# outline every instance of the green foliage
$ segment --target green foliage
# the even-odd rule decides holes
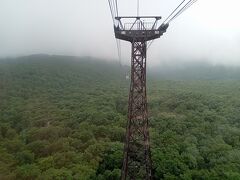
[[[28,180],[32,180],[37,178],[40,174],[41,173],[39,169],[36,165],[32,164],[25,164],[27,165],[18,166],[16,170],[16,177],[20,179]]]
[[[71,171],[64,168],[58,169],[51,168],[49,169],[42,174],[38,179],[47,180],[72,180],[73,178],[72,173]]]
[[[112,180],[119,179],[122,164],[124,135],[125,131],[129,82],[122,78],[124,73],[117,64],[98,61],[94,61],[90,58],[80,59],[72,57],[48,56],[32,56],[15,59],[0,60],[0,179],[37,179],[41,180],[45,179],[68,180],[76,179],[83,180]],[[240,179],[240,100],[239,82],[235,80],[199,80],[193,81],[189,80],[175,81],[149,79],[148,88],[150,130],[153,165],[156,179],[191,179],[200,180],[225,179],[234,180]]]
[[[30,164],[34,162],[34,153],[33,153],[29,151],[25,150],[26,151],[21,151],[16,154],[16,159],[17,159],[19,164]]]

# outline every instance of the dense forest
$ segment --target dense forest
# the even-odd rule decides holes
[[[122,154],[126,121],[129,81],[124,77],[129,68],[120,66],[116,63],[93,59],[88,57],[81,58],[61,56],[34,55],[25,57],[0,60],[0,180],[36,180],[114,180],[119,179],[122,160]],[[164,78],[158,77],[162,74],[149,71],[148,92],[151,145],[155,179],[182,180],[220,180],[240,180],[240,84],[239,77],[240,71],[228,69],[223,70],[228,74],[228,78],[223,78],[222,71],[220,67],[208,67],[202,66],[194,70],[190,68],[184,70],[184,75],[180,77],[176,72],[169,80],[166,71]]]

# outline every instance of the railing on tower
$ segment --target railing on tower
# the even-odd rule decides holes
[[[135,41],[147,41],[159,38],[166,30],[168,28],[168,24],[161,25],[159,28],[158,23],[158,21],[162,18],[159,16],[149,16],[135,17],[127,16],[125,17],[117,17],[115,18],[117,22],[114,26],[115,36],[118,40],[119,39],[132,42]]]

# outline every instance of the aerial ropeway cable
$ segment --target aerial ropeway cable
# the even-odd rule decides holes
[[[190,0],[182,7],[181,8],[178,12],[171,17],[170,20],[167,21],[167,23],[169,23],[175,19],[185,11],[189,8],[196,2],[198,1],[196,0]]]
[[[172,13],[170,13],[170,14],[165,20],[162,24],[169,24],[169,23],[180,15],[189,8],[196,2],[199,0],[190,0],[186,3],[185,4],[186,0],[183,0],[177,7],[177,9],[176,7]]]
[[[174,10],[165,20],[163,23],[164,23],[175,13],[186,0],[183,0]]]
[[[187,1],[185,0],[183,0],[170,14],[164,21],[160,26],[159,29],[160,30],[164,32],[165,32],[168,27],[170,23],[183,13],[185,11],[189,8],[196,2],[199,0],[190,0],[186,2],[188,3],[184,3]],[[147,48],[148,50],[152,44],[153,44],[154,40],[152,40],[149,44]]]
[[[112,4],[112,0],[108,0],[110,10],[112,19],[113,21],[113,25],[115,21],[115,19],[114,10]]]
[[[108,2],[111,14],[113,21],[114,23],[115,21],[115,17],[119,16],[118,15],[118,1],[116,0],[108,0]]]
[[[119,16],[118,11],[118,0],[116,0],[116,4],[115,2],[116,6],[116,11],[117,9],[116,13],[117,17]]]
[[[108,0],[110,10],[113,22],[114,25],[116,23],[116,19],[115,18],[119,16],[118,5],[118,0]],[[118,56],[120,67],[121,65],[121,44],[119,39],[116,39],[116,43]]]

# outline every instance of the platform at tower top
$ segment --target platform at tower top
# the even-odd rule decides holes
[[[137,17],[129,16],[125,16],[123,17],[116,17],[116,23],[114,26],[115,36],[118,40],[119,39],[131,42],[135,41],[139,41],[143,42],[144,41],[148,41],[159,38],[165,33],[167,28],[168,28],[168,24],[163,24],[159,27],[158,23],[161,18],[161,16],[135,16]]]

